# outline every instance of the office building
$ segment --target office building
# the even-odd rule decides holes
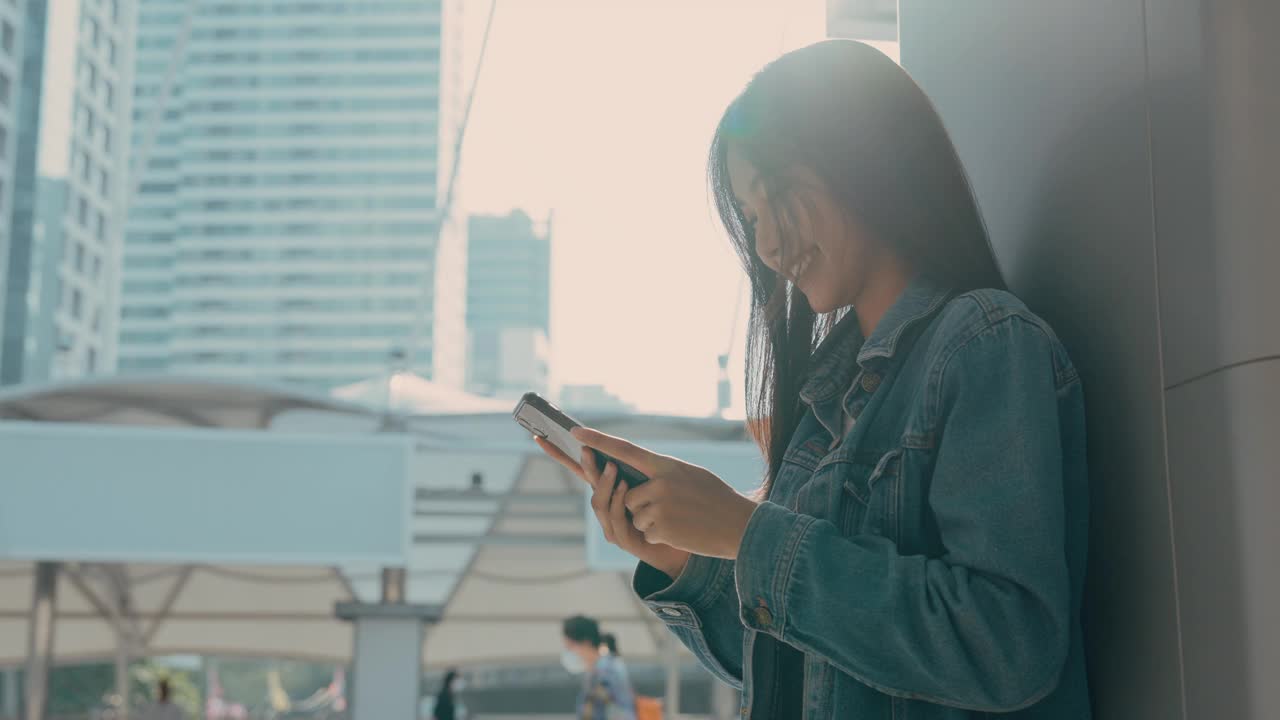
[[[136,91],[135,169],[140,180],[126,237],[120,368],[124,372],[162,372],[295,382],[326,390],[386,372],[390,357],[407,352],[411,369],[438,382],[460,387],[464,374],[465,229],[443,217],[439,207],[448,178],[461,105],[460,2],[424,0],[241,1],[210,4],[141,0]]]
[[[524,211],[516,210],[505,216],[472,216],[469,221],[467,265],[468,389],[478,394],[509,397],[531,390],[546,393],[549,384],[550,266],[551,220],[536,224]]]
[[[0,253],[3,257],[3,339],[0,343],[0,382],[7,384],[112,371],[115,366],[120,256],[124,209],[127,198],[127,139],[130,129],[134,4],[123,0],[85,0],[77,4],[33,0],[0,6],[0,154],[0,209]]]

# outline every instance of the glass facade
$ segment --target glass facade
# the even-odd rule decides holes
[[[126,242],[124,302],[120,340],[122,369],[293,381],[321,387],[384,373],[393,351],[411,346],[415,370],[435,379],[461,378],[462,349],[449,328],[463,325],[461,287],[437,278],[463,274],[447,244],[462,241],[441,228],[437,204],[445,164],[440,149],[451,144],[457,83],[451,83],[452,39],[458,18],[440,2],[379,0],[197,3],[189,16],[171,0],[141,0],[135,91],[134,161],[140,173]]]
[[[0,7],[0,44],[4,21],[15,27],[11,56],[21,42],[21,83],[15,83],[13,128],[17,146],[9,170],[15,195],[4,201],[3,231],[7,236],[4,294],[3,343],[0,347],[0,383],[15,383],[112,371],[116,357],[116,318],[118,313],[120,248],[122,243],[126,147],[116,139],[127,136],[131,120],[130,98],[119,90],[132,84],[133,5],[90,0],[71,4],[33,0]],[[10,68],[0,61],[0,71],[8,78]]]

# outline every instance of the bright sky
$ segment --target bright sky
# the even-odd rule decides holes
[[[825,24],[824,0],[500,0],[464,150],[465,206],[473,212],[503,212],[522,206],[537,218],[554,208],[551,305],[554,384],[601,383],[643,410],[707,416],[716,410],[717,357],[727,349],[742,272],[713,216],[704,178],[709,139],[723,109],[757,69],[785,51],[821,39]],[[730,368],[736,416],[743,413],[742,361],[744,337],[741,327],[735,337]],[[482,26],[488,2],[468,0],[468,22]]]

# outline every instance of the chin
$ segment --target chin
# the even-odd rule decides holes
[[[836,310],[840,307],[837,303],[832,302],[829,298],[820,293],[810,294],[805,292],[805,296],[812,310],[818,314],[824,314],[832,312]]]

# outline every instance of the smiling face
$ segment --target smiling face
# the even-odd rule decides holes
[[[850,216],[815,173],[803,167],[793,168],[782,182],[787,190],[770,194],[769,185],[740,149],[731,143],[728,148],[726,163],[729,179],[736,202],[753,237],[755,253],[769,268],[783,276],[803,293],[815,313],[826,313],[855,304],[868,284],[868,280],[882,263],[885,253]]]

